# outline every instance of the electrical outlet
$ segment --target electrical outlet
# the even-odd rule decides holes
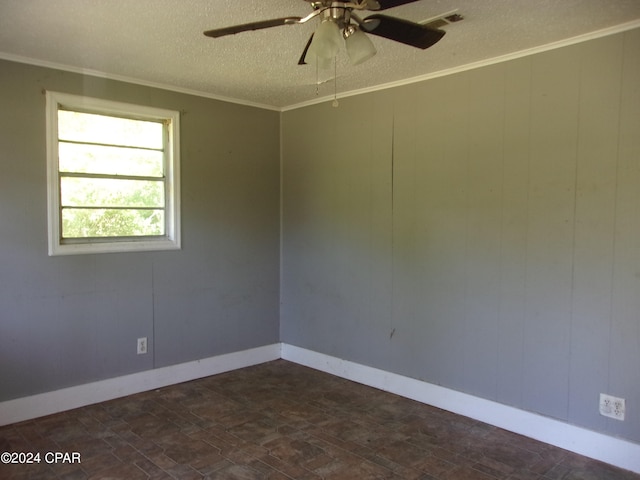
[[[147,352],[147,337],[142,337],[137,339],[137,354],[146,354]]]
[[[601,415],[623,421],[625,417],[625,399],[616,397],[609,395],[600,393],[600,397],[599,410]]]

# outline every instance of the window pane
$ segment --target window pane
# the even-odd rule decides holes
[[[96,209],[62,208],[62,238],[80,238],[103,237],[156,236],[165,234],[164,210]]]
[[[58,110],[58,139],[63,140],[148,148],[163,149],[163,125],[158,122],[143,121],[102,115]]]
[[[164,181],[114,179],[71,177],[61,177],[60,184],[61,205],[65,207],[74,206],[97,207],[164,207]]]
[[[111,147],[83,144],[78,144],[59,142],[59,168],[61,172],[89,173],[98,174],[159,177],[163,177],[163,152],[154,150],[145,150],[122,147]]]

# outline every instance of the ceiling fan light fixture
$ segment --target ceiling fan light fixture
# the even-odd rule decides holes
[[[353,66],[358,65],[373,57],[377,52],[372,42],[365,33],[358,29],[354,29],[347,36],[347,32],[345,29],[345,40],[347,53]]]
[[[309,47],[308,53],[315,55],[320,59],[328,60],[334,58],[339,51],[341,39],[340,29],[336,23],[328,19],[321,22],[314,34],[313,39]]]
[[[434,45],[445,35],[445,31],[438,28],[444,24],[461,20],[463,16],[456,14],[447,14],[435,18],[443,23],[435,25],[426,22],[418,23],[391,16],[376,13],[361,19],[357,13],[362,10],[376,11],[385,10],[420,0],[304,0],[312,6],[313,12],[303,17],[285,17],[242,24],[205,31],[204,35],[214,38],[222,37],[248,31],[265,29],[285,25],[295,25],[304,24],[313,19],[321,19],[321,23],[308,40],[298,61],[299,66],[314,62],[319,68],[330,68],[331,62],[335,60],[341,47],[341,42],[345,42],[348,55],[353,65],[357,65],[369,59],[377,53],[369,35],[373,35],[424,50]]]

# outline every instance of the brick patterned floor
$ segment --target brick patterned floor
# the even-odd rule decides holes
[[[640,476],[482,423],[278,359],[272,362],[0,428],[0,451],[27,452],[80,452],[81,463],[41,463],[30,465],[0,465],[0,479],[220,479],[310,480],[315,479],[358,480],[379,479],[422,480],[640,480]]]

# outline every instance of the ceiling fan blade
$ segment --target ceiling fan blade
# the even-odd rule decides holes
[[[421,49],[425,49],[430,47],[436,43],[445,35],[445,31],[429,27],[428,26],[400,19],[379,14],[375,14],[365,18],[362,23],[361,27],[365,32],[382,37]]]
[[[274,19],[254,22],[238,25],[205,31],[204,35],[209,37],[216,38],[243,32],[274,27],[284,25],[297,24],[303,17],[285,17]]]
[[[383,10],[410,3],[412,3],[419,0],[368,0],[366,4],[366,10]]]
[[[306,55],[314,37],[314,33],[312,33],[306,45],[298,62],[298,65],[306,65]]]

